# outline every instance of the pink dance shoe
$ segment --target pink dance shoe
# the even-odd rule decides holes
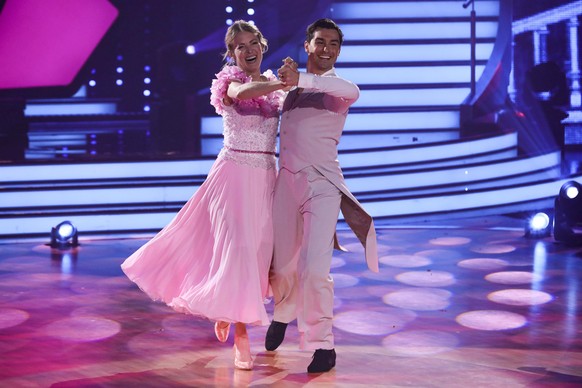
[[[214,326],[215,334],[217,338],[220,342],[226,342],[228,338],[230,329],[230,323],[227,322],[217,321]]]
[[[251,370],[253,367],[253,360],[250,351],[250,345],[248,335],[240,336],[235,335],[234,346],[234,362],[235,368],[243,370]]]

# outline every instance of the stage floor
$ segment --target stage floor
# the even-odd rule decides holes
[[[121,262],[148,239],[144,236],[90,239],[81,235],[81,245],[76,251],[54,252],[40,240],[0,244],[0,387],[206,387],[219,386],[334,387],[581,387],[582,379],[582,248],[556,244],[550,236],[540,240],[524,238],[522,222],[501,217],[485,220],[470,219],[377,228],[381,268],[377,275],[365,269],[362,249],[350,231],[340,229],[339,237],[350,252],[339,252],[334,256],[332,269],[336,290],[334,329],[338,358],[336,368],[329,373],[310,375],[305,372],[312,353],[299,351],[296,325],[289,326],[284,344],[276,352],[265,352],[263,344],[266,327],[250,328],[252,352],[257,356],[253,371],[234,370],[232,360],[232,337],[224,344],[215,340],[212,322],[174,312],[163,304],[150,301],[120,270]]]

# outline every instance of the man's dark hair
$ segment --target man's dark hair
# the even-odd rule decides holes
[[[322,18],[324,19],[319,19],[314,22],[307,27],[306,32],[306,41],[309,42],[313,39],[315,31],[318,29],[333,29],[337,31],[339,36],[340,47],[343,43],[343,33],[338,25],[332,20],[327,18]]]

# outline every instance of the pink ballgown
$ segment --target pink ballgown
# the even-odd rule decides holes
[[[211,103],[223,118],[224,145],[204,182],[169,224],[120,265],[126,275],[154,300],[160,300],[178,311],[208,318],[213,321],[236,322],[265,325],[270,323],[263,303],[268,295],[268,274],[273,251],[272,200],[276,175],[275,158],[276,135],[283,93],[279,91],[251,100],[236,100],[230,107],[222,103],[230,79],[248,83],[249,79],[237,66],[225,66],[213,81],[211,89]],[[276,79],[270,70],[262,74],[269,79]]]

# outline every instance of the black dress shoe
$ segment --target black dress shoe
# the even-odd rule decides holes
[[[284,339],[285,333],[287,327],[287,323],[283,323],[275,321],[272,321],[268,329],[266,336],[265,342],[265,346],[266,350],[271,351],[275,350],[280,346]]]
[[[330,370],[335,366],[336,360],[336,353],[334,349],[317,349],[314,354],[311,362],[307,369],[308,373],[319,373],[326,372]]]

